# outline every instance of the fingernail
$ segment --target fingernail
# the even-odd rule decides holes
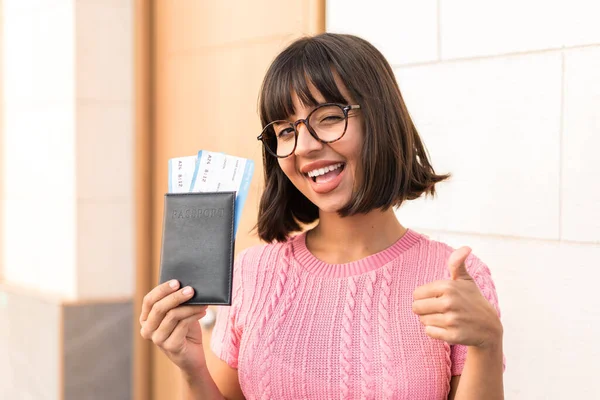
[[[184,288],[182,292],[184,296],[185,295],[188,295],[192,293],[192,288],[188,286],[189,287]]]
[[[178,286],[178,281],[176,280],[172,280],[169,282],[169,286],[174,289],[175,288]]]

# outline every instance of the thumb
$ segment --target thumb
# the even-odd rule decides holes
[[[450,256],[448,262],[448,269],[452,280],[466,279],[468,280],[472,279],[468,272],[466,268],[465,261],[471,252],[471,248],[467,247],[462,247],[459,249],[454,251]]]

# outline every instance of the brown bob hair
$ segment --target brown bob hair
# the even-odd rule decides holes
[[[403,201],[415,199],[424,194],[435,195],[435,183],[448,179],[449,175],[437,175],[429,162],[426,150],[409,115],[403,100],[392,69],[381,53],[366,40],[351,35],[326,33],[317,36],[298,39],[277,56],[266,73],[259,96],[259,112],[263,128],[273,120],[285,120],[295,113],[291,96],[295,93],[304,105],[311,107],[319,104],[309,90],[309,82],[320,92],[327,102],[349,104],[351,100],[360,105],[363,118],[364,139],[361,156],[361,186],[356,188],[349,203],[337,212],[343,217],[401,205]],[[268,242],[286,240],[291,232],[301,231],[301,225],[315,222],[320,214],[317,206],[307,199],[290,181],[279,166],[277,158],[268,153],[263,145],[263,159],[265,187],[259,206],[258,222],[256,228],[261,239]],[[334,70],[353,99],[345,99],[335,83]]]

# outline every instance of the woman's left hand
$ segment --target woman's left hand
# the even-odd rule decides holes
[[[443,340],[451,344],[458,344],[483,348],[491,347],[501,343],[503,329],[496,311],[493,307],[481,293],[477,285],[466,269],[465,261],[472,250],[467,247],[462,247],[451,254],[448,264],[451,279],[437,281],[418,287],[414,292],[413,312],[418,315],[420,320],[425,326],[425,333],[432,338]]]

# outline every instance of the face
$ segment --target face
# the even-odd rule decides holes
[[[350,202],[360,171],[360,152],[363,140],[362,118],[359,110],[350,110],[346,132],[340,140],[327,144],[318,141],[309,133],[305,125],[301,123],[298,127],[299,132],[297,146],[294,153],[288,157],[278,159],[280,167],[297,189],[323,212],[328,213],[336,212]],[[293,103],[296,114],[289,117],[290,122],[306,118],[314,108],[302,105],[297,96],[293,95]],[[312,86],[311,91],[315,99],[320,103],[326,102],[322,95]],[[345,87],[336,79],[340,91],[346,99],[351,99]]]

